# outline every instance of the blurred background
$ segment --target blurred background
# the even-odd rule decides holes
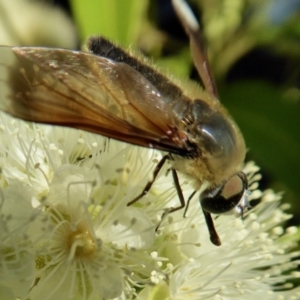
[[[201,25],[207,42],[209,57],[218,87],[221,101],[235,119],[244,135],[248,149],[247,160],[254,160],[261,168],[263,179],[260,184],[262,190],[269,188],[284,192],[283,201],[291,204],[290,212],[295,215],[288,225],[299,225],[300,219],[300,127],[300,0],[193,0],[189,1]],[[184,78],[188,77],[199,80],[190,57],[187,39],[173,11],[170,0],[90,0],[86,1],[78,0],[0,0],[0,43],[7,45],[33,45],[79,49],[83,46],[86,39],[91,35],[103,35],[123,45],[138,49],[175,75]]]

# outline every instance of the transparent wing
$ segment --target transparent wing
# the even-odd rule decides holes
[[[187,135],[176,127],[172,110],[156,88],[138,72],[128,65],[123,63],[118,63],[103,57],[97,56],[84,52],[58,49],[27,47],[11,47],[1,46],[0,51],[0,109],[16,117],[29,121],[73,127],[89,131],[130,143],[142,146],[155,148],[180,154],[189,153],[186,144]]]
[[[177,15],[189,38],[190,44],[190,48],[194,63],[195,66],[201,79],[206,91],[211,95],[218,97],[217,87],[213,76],[208,58],[205,44],[203,35],[199,25],[191,9],[184,0],[172,0],[173,7]]]

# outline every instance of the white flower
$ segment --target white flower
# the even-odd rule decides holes
[[[143,158],[134,166],[126,166],[130,161],[139,156],[142,150],[148,157],[149,150],[129,147],[120,143],[112,143],[108,146],[110,151],[101,150],[104,138],[70,129],[55,129],[45,126],[28,126],[22,121],[13,121],[8,117],[2,115],[2,151],[3,187],[10,186],[16,180],[32,191],[31,209],[44,218],[44,224],[39,226],[40,230],[30,233],[28,239],[34,243],[34,249],[30,251],[35,254],[36,268],[34,276],[36,280],[28,289],[29,299],[56,299],[60,297],[67,299],[114,298],[124,293],[133,293],[129,282],[147,282],[145,275],[155,269],[155,261],[150,254],[144,251],[152,246],[155,236],[155,227],[143,209],[125,206],[135,195],[130,190],[140,179],[136,172],[141,170],[138,166],[142,164]],[[33,226],[35,221],[28,216],[26,221]],[[22,196],[22,187],[18,191]],[[148,180],[148,174],[143,180]]]
[[[132,207],[125,209],[126,202],[122,201],[123,192],[121,187],[109,184],[105,185],[101,180],[98,174],[98,170],[88,171],[83,168],[70,165],[63,165],[56,173],[50,185],[49,195],[44,201],[45,212],[52,222],[52,226],[45,234],[45,240],[41,241],[45,250],[38,256],[41,263],[38,267],[40,280],[30,294],[30,299],[55,299],[59,297],[67,299],[77,295],[74,299],[87,299],[94,297],[109,299],[117,297],[122,293],[124,272],[131,259],[131,252],[146,248],[153,244],[154,236],[154,231],[152,223],[142,211]],[[131,271],[140,268],[132,261]]]
[[[293,286],[285,281],[300,277],[300,272],[293,272],[288,275],[282,273],[287,271],[296,270],[300,260],[291,261],[300,255],[300,252],[290,252],[297,245],[296,240],[298,240],[296,228],[289,228],[285,231],[282,226],[291,216],[284,213],[286,206],[280,206],[281,196],[269,190],[262,193],[255,189],[250,196],[250,200],[261,198],[261,202],[246,214],[243,220],[225,216],[221,216],[215,220],[215,225],[222,241],[222,247],[216,247],[208,242],[209,238],[204,220],[200,217],[196,207],[199,204],[195,201],[191,203],[189,218],[183,219],[180,211],[172,214],[166,224],[161,225],[161,233],[162,237],[157,245],[159,252],[169,258],[169,283],[159,280],[156,287],[147,287],[142,293],[149,299],[203,299],[251,299],[258,297],[265,299],[296,299],[300,297],[300,288],[288,290]],[[255,173],[259,170],[252,162],[245,166],[244,172],[250,177],[251,189],[258,187],[255,181],[261,177]]]
[[[0,293],[1,299],[16,299],[16,297],[23,297],[34,283],[35,277],[35,261],[33,241],[28,239],[30,227],[34,224],[30,221],[35,220],[35,224],[39,225],[31,205],[31,200],[32,194],[26,186],[16,182],[7,187],[1,194],[0,203]]]
[[[136,147],[77,130],[39,125],[30,125],[6,116],[1,116],[0,132],[1,198],[1,216],[0,296],[5,299],[130,299],[253,299],[258,297],[266,299],[298,297],[299,289],[292,289],[287,280],[298,277],[298,273],[291,271],[296,269],[298,262],[295,258],[300,254],[292,251],[298,240],[295,228],[289,228],[285,231],[282,226],[289,217],[280,205],[280,196],[271,191],[260,192],[257,188],[258,168],[250,163],[245,166],[245,171],[250,179],[252,192],[250,199],[261,199],[260,203],[249,211],[242,220],[229,216],[221,216],[215,219],[215,225],[222,241],[222,247],[217,247],[211,244],[196,194],[184,219],[182,210],[160,219],[166,208],[178,204],[178,199],[167,164],[162,170],[148,194],[135,204],[128,207],[127,203],[136,197],[151,178],[157,162],[163,155],[158,151]],[[184,178],[179,177],[186,199],[193,191]],[[161,221],[159,229],[155,231]]]

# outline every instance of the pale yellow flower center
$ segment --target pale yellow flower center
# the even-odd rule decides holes
[[[80,259],[85,259],[89,258],[95,254],[97,246],[94,237],[88,230],[80,228],[76,228],[78,229],[75,231],[70,231],[69,235],[66,241],[67,245],[68,252],[70,253],[70,257]]]

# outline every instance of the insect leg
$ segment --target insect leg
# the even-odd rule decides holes
[[[203,209],[202,209],[208,229],[210,235],[210,239],[213,244],[220,247],[221,243],[220,239],[215,229],[212,217],[211,218],[211,214]]]
[[[175,11],[189,38],[190,42],[190,48],[194,63],[199,75],[200,75],[201,79],[206,91],[211,95],[218,96],[216,84],[209,65],[208,58],[203,35],[199,25],[193,13],[190,8],[185,1],[181,0],[173,0],[172,2]]]
[[[217,246],[221,246],[221,242],[217,232],[214,226],[213,220],[210,213],[202,209],[208,229],[210,235],[210,239],[213,244]],[[185,207],[185,201],[181,188],[177,174],[176,170],[172,169],[172,173],[174,182],[176,189],[180,202],[180,206],[173,208],[172,208],[167,212],[163,214],[162,219],[166,216],[165,215],[176,211],[181,209]],[[187,203],[184,213],[184,217],[185,215],[187,210],[191,199],[195,195],[196,191],[194,191],[189,197]]]
[[[180,205],[176,207],[172,208],[167,212],[170,213],[171,213],[181,209],[185,207],[185,200],[182,191],[179,181],[177,173],[175,169],[172,169],[172,173],[175,186],[180,202]]]
[[[148,182],[143,190],[140,195],[139,195],[131,201],[127,203],[127,206],[129,206],[133,204],[139,200],[148,193],[158,174],[161,169],[166,161],[167,160],[170,158],[169,155],[166,155],[162,157],[162,158],[158,163],[153,173],[153,179]]]
[[[171,169],[173,177],[175,187],[180,201],[180,205],[176,207],[172,208],[172,207],[164,212],[159,223],[156,228],[155,231],[158,231],[158,227],[159,228],[161,223],[166,216],[171,213],[181,209],[185,207],[185,201],[181,188],[176,170],[175,169]]]
[[[186,217],[186,214],[191,200],[195,194],[197,192],[195,191],[197,190],[193,191],[191,195],[189,197],[187,201],[187,202],[184,212],[183,217]]]

